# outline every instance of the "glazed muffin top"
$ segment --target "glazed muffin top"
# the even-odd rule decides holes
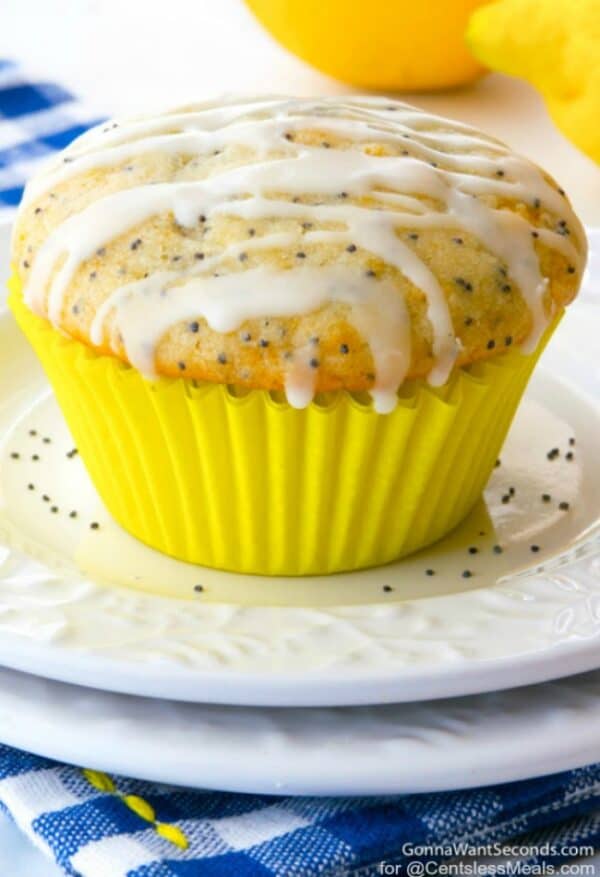
[[[165,375],[272,390],[284,389],[291,404],[302,408],[317,392],[340,389],[371,392],[377,411],[391,410],[403,381],[424,377],[433,385],[443,384],[455,368],[498,355],[514,344],[532,351],[551,318],[575,297],[585,260],[585,235],[563,192],[547,174],[494,139],[468,127],[384,98],[309,99],[259,98],[188,106],[160,115],[106,123],[79,137],[28,184],[14,230],[13,255],[28,306],[72,337],[131,364],[149,377]]]

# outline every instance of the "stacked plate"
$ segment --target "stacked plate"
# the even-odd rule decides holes
[[[387,567],[325,578],[275,579],[235,575],[181,564],[140,545],[109,519],[92,487],[36,360],[5,310],[0,312],[0,659],[0,740],[21,748],[88,767],[189,786],[295,794],[371,794],[448,789],[506,781],[553,772],[600,760],[600,462],[600,357],[596,328],[600,314],[600,234],[591,232],[592,256],[584,291],[563,322],[534,377],[481,503],[454,533],[434,547]],[[0,266],[8,274],[8,228],[0,230]]]

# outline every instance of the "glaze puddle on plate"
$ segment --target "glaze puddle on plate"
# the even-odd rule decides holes
[[[592,417],[600,430],[600,419],[592,408],[548,377],[538,382],[538,392],[546,404],[528,398],[520,410],[502,455],[501,464],[493,473],[484,499],[450,536],[415,555],[384,567],[326,577],[284,579],[233,574],[184,564],[148,548],[122,530],[105,511],[85,472],[54,398],[45,391],[32,400],[22,399],[23,411],[15,424],[16,405],[2,424],[15,423],[4,438],[0,468],[0,487],[4,503],[3,517],[16,543],[62,568],[72,566],[99,582],[141,589],[165,596],[249,605],[329,606],[380,601],[398,602],[490,586],[499,579],[550,563],[570,548],[597,519],[600,508],[600,473],[584,435]],[[560,454],[548,460],[548,452],[557,447]],[[574,447],[571,443],[577,434],[581,437]]]
[[[600,666],[600,468],[598,458],[600,376],[598,347],[589,327],[598,323],[600,234],[590,234],[592,256],[581,296],[565,317],[541,360],[486,494],[486,501],[447,539],[413,557],[380,569],[309,580],[245,577],[182,565],[145,548],[114,525],[103,509],[78,458],[66,456],[73,446],[37,361],[9,315],[0,314],[0,664],[54,679],[131,694],[208,703],[284,706],[337,706],[423,700],[497,690],[566,676]],[[0,274],[8,261],[8,226],[0,227]],[[558,458],[548,461],[547,453],[558,446]],[[515,492],[508,503],[501,502],[512,486]],[[503,554],[494,554],[493,544],[503,545]],[[186,599],[160,596],[167,590]]]

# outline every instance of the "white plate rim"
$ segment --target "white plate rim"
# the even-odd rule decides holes
[[[600,671],[508,691],[451,699],[382,706],[308,709],[220,706],[175,702],[110,693],[57,682],[2,668],[0,672],[0,739],[6,743],[58,761],[135,778],[193,788],[275,795],[381,795],[418,793],[470,788],[520,780],[585,766],[600,759]]]
[[[598,567],[599,541],[596,537],[570,553],[559,569],[518,579],[518,595],[512,583],[453,595],[452,600],[462,602],[474,628],[492,613],[504,622],[527,601],[546,613],[550,621],[569,609],[569,588],[582,588],[589,597],[589,612],[575,630],[557,631],[532,651],[490,659],[482,648],[478,654],[463,655],[457,645],[456,631],[438,639],[444,646],[429,664],[412,665],[390,658],[386,666],[365,668],[344,660],[343,654],[329,668],[310,660],[319,631],[335,624],[348,628],[354,626],[362,636],[360,606],[313,609],[193,605],[194,620],[207,630],[219,628],[221,665],[207,669],[205,655],[186,655],[182,661],[169,649],[157,655],[156,642],[164,627],[157,617],[161,612],[177,612],[178,601],[103,587],[87,582],[73,589],[72,607],[43,595],[54,615],[73,607],[91,612],[117,613],[135,619],[131,640],[115,659],[109,652],[98,654],[79,646],[74,652],[63,643],[16,633],[0,619],[0,661],[6,666],[60,680],[134,694],[205,702],[287,706],[318,706],[379,703],[447,697],[528,684],[590,670],[600,664],[600,613],[596,606],[600,593]],[[277,671],[277,654],[263,672],[245,669],[239,633],[240,614],[245,620],[260,609],[266,629],[273,629],[268,620],[280,622],[283,614],[294,633],[294,649],[301,649],[307,660],[301,671]],[[443,624],[442,597],[417,600],[419,616],[412,629],[415,638],[425,619]],[[408,603],[395,610],[404,637],[413,617]],[[11,564],[27,563],[29,559],[12,550]],[[594,233],[593,257],[600,255],[600,234]],[[454,642],[456,649],[449,661],[446,645]],[[594,301],[590,283],[585,300]],[[426,619],[434,600],[433,617]]]

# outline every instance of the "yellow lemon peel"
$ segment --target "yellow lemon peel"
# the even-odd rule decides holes
[[[465,38],[474,55],[490,68],[526,79],[541,92],[551,116],[558,128],[584,152],[600,163],[600,3],[595,0],[509,0],[498,0],[472,13]]]
[[[359,87],[399,91],[437,89],[455,86],[471,81],[481,74],[482,68],[469,51],[464,41],[464,32],[469,14],[485,0],[435,0],[426,4],[403,0],[371,0],[368,5],[355,0],[246,0],[248,6],[263,25],[284,47],[328,75]]]

